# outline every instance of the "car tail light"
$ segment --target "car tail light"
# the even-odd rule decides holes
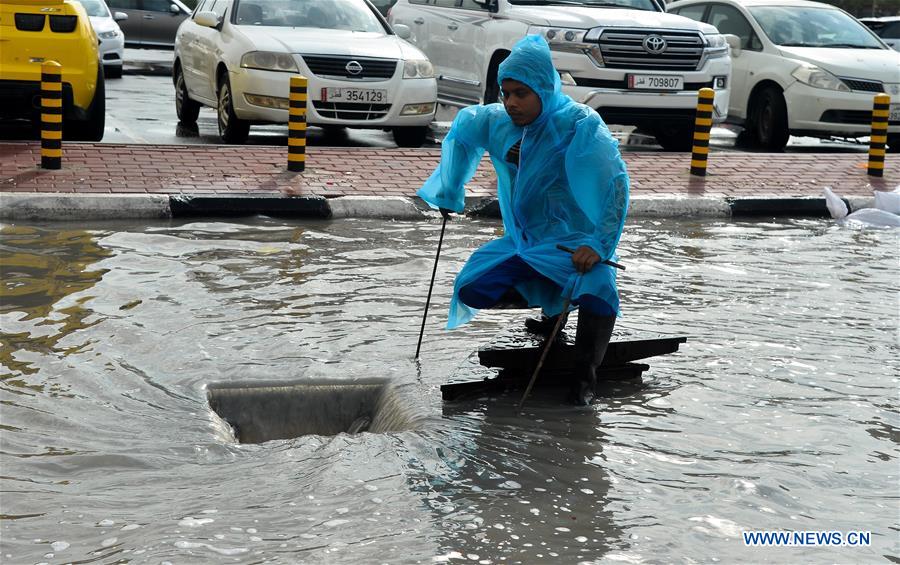
[[[21,31],[42,31],[45,23],[45,16],[42,14],[36,14],[16,13],[14,17],[16,28]]]
[[[50,27],[53,32],[68,33],[75,30],[77,23],[77,16],[65,15],[49,15]]]

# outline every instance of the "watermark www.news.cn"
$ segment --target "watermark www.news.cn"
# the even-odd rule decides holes
[[[741,533],[745,546],[798,547],[821,546],[871,546],[871,531],[850,531],[846,532],[836,531],[750,531]]]

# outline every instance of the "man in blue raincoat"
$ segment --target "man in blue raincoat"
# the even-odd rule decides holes
[[[442,145],[441,163],[417,194],[433,207],[461,213],[464,208],[464,185],[473,175],[487,150],[498,177],[498,196],[505,234],[476,250],[456,278],[447,327],[451,329],[469,321],[479,309],[494,306],[514,289],[532,306],[540,306],[545,316],[543,327],[550,327],[562,310],[565,299],[571,291],[572,305],[580,308],[576,336],[576,371],[570,399],[577,404],[589,404],[593,399],[597,368],[603,359],[620,308],[614,268],[600,261],[614,259],[628,205],[629,179],[616,142],[597,112],[563,94],[547,42],[534,34],[519,41],[497,71],[503,102],[461,109]],[[576,250],[571,255],[556,248],[559,243]]]

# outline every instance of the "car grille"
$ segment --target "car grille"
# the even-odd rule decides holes
[[[851,90],[857,91],[872,92],[879,93],[883,92],[883,84],[880,82],[846,78],[841,77],[840,80],[844,82]]]
[[[869,125],[872,121],[872,112],[864,110],[827,110],[821,115],[820,120],[822,122],[848,124]],[[891,126],[900,125],[900,121],[889,121],[887,125]]]
[[[358,57],[306,55],[301,56],[313,74],[325,77],[338,77],[346,79],[356,79],[361,80],[370,79],[388,79],[393,76],[397,65],[397,60],[391,59],[382,59]],[[347,65],[354,60],[363,68],[355,74],[347,70]]]
[[[317,101],[312,101],[317,112],[321,117],[328,118],[348,120],[376,120],[382,118],[390,111],[391,104],[348,103],[341,103]]]
[[[623,68],[649,70],[696,70],[703,55],[704,44],[699,34],[695,32],[683,31],[634,29],[604,30],[597,41],[607,68]],[[644,39],[651,35],[660,35],[668,45],[662,53],[656,54],[647,52],[642,45]]]

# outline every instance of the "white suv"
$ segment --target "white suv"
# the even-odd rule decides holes
[[[424,142],[436,108],[436,85],[431,64],[419,50],[395,35],[381,15],[365,0],[201,0],[191,18],[180,24],[175,41],[173,74],[178,120],[195,124],[201,104],[217,109],[219,134],[226,143],[245,143],[251,123],[288,123],[289,77],[300,74],[308,78],[307,123],[320,126],[390,129],[398,146],[419,146]]]
[[[738,142],[772,151],[780,151],[785,147],[791,134],[818,137],[855,137],[869,135],[871,128],[871,114],[874,95],[884,92],[891,96],[888,133],[888,152],[900,151],[900,53],[892,50],[862,24],[844,11],[827,4],[797,0],[683,0],[669,5],[669,10],[716,26],[720,32],[740,36],[740,48],[732,51],[733,64],[731,102],[727,121],[745,127]]]
[[[517,41],[527,34],[541,34],[547,39],[566,94],[596,109],[608,124],[634,125],[653,133],[664,148],[672,150],[690,150],[698,90],[706,86],[715,90],[713,122],[723,122],[728,106],[731,65],[726,38],[709,25],[667,13],[661,0],[400,0],[390,9],[388,20],[401,32],[400,24],[411,29],[410,40],[432,60],[438,80],[438,101],[458,106],[497,101],[499,90],[496,79],[498,65]]]

